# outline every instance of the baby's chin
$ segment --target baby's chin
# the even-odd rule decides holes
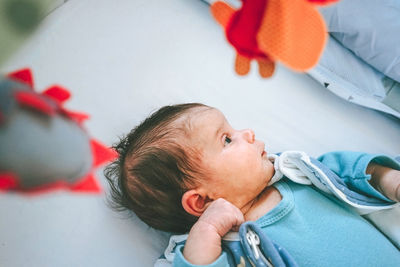
[[[270,167],[269,165],[267,169],[266,167],[266,174],[265,172],[266,176],[265,178],[266,180],[266,184],[268,185],[270,182],[275,173],[275,170],[273,165],[272,162]]]
[[[264,165],[267,171],[267,173],[272,174],[271,179],[274,174],[275,172],[274,164],[270,159],[266,158],[264,161]]]

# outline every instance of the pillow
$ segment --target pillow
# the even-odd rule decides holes
[[[396,0],[341,0],[336,4],[319,9],[327,24],[330,34],[344,46],[373,67],[394,80],[400,82],[400,1]]]

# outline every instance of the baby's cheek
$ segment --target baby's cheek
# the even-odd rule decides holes
[[[257,175],[257,173],[262,172],[264,168],[263,167],[262,163],[258,160],[252,159],[250,159],[245,165],[244,167],[249,174],[255,176],[253,175]]]

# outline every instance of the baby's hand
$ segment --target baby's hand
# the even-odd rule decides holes
[[[221,253],[221,239],[226,233],[232,229],[237,229],[245,221],[242,212],[235,206],[229,202],[221,198],[216,200],[211,203],[193,226],[190,232],[184,248],[183,254],[186,260],[187,260],[193,264],[202,265],[209,264],[216,260]]]
[[[372,179],[370,180],[370,184],[387,197],[393,201],[400,202],[400,171],[387,167],[371,162],[368,166],[367,173],[371,174]]]
[[[207,227],[216,232],[222,238],[226,233],[232,229],[237,230],[240,225],[244,222],[244,218],[242,212],[235,206],[229,202],[224,199],[220,198],[212,202],[209,206],[201,216],[196,224],[202,224]]]

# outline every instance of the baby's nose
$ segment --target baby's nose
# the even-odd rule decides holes
[[[243,134],[246,140],[250,143],[254,143],[255,139],[255,134],[253,130],[251,129],[245,129],[244,131],[243,129]]]

